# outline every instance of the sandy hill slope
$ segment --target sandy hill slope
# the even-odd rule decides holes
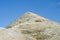
[[[60,24],[56,22],[52,21],[48,19],[38,15],[31,12],[26,12],[25,14],[20,17],[19,17],[8,25],[6,28],[0,28],[0,40],[60,40]]]

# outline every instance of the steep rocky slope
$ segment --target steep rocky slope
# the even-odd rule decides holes
[[[60,24],[56,22],[54,22],[50,20],[48,20],[48,19],[37,15],[31,12],[27,12],[22,16],[20,17],[15,20],[5,28],[0,28],[0,40],[60,40]]]

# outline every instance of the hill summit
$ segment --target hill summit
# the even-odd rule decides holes
[[[48,19],[41,16],[39,16],[36,14],[31,12],[27,12],[25,13],[20,17],[19,17],[8,25],[8,27],[10,27],[21,24],[22,23],[29,22],[31,22],[34,21],[32,22],[37,21],[41,21],[39,22],[43,21],[47,21]]]
[[[27,12],[25,13],[20,17],[19,17],[8,25],[6,28],[0,28],[0,40],[60,40],[60,24],[56,22],[55,22],[43,17],[31,12]]]

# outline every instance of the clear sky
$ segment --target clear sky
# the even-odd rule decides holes
[[[0,26],[3,27],[7,26],[9,23],[15,19],[20,16],[25,12],[31,11],[37,14],[45,17],[51,20],[53,20],[59,22],[60,22],[60,0],[0,0]]]

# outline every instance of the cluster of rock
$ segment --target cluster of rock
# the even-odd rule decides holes
[[[31,12],[27,12],[22,16],[20,17],[15,20],[5,28],[0,28],[0,40],[60,40],[60,24],[56,22],[54,22],[50,20],[48,20],[48,19],[37,15]]]

